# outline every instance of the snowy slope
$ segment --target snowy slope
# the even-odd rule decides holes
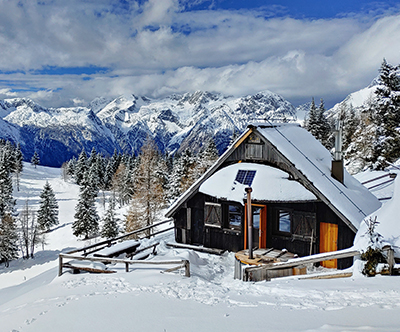
[[[0,264],[0,330],[25,332],[64,331],[210,331],[322,331],[326,332],[349,331],[397,331],[400,323],[400,285],[397,277],[384,277],[366,278],[357,276],[345,279],[317,280],[299,280],[295,277],[277,279],[270,282],[246,283],[233,279],[234,259],[232,252],[217,256],[182,249],[168,249],[163,241],[173,241],[173,231],[160,238],[159,254],[151,259],[190,259],[192,277],[186,278],[180,272],[160,274],[165,267],[136,266],[127,274],[124,266],[112,266],[117,273],[110,275],[99,275],[84,273],[76,275],[66,272],[57,278],[58,253],[69,248],[86,245],[72,236],[71,223],[78,193],[77,186],[62,181],[59,169],[42,167],[35,168],[25,163],[20,192],[16,193],[19,209],[27,197],[33,207],[38,201],[38,195],[46,180],[51,183],[60,205],[60,227],[50,232],[45,250],[38,249],[34,260],[22,260],[12,261],[9,269]],[[100,201],[97,208],[102,213]]]

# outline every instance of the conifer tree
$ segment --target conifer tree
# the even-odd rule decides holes
[[[331,125],[327,118],[325,114],[325,108],[323,99],[321,97],[321,101],[319,107],[317,108],[313,98],[310,106],[310,110],[308,114],[308,118],[306,121],[306,129],[327,148],[330,149],[332,146],[332,132]]]
[[[206,171],[212,166],[219,157],[218,150],[217,150],[215,142],[213,138],[211,138],[207,143],[203,149],[197,154],[196,158],[196,162],[197,162],[195,180],[196,180]]]
[[[381,83],[376,90],[375,115],[373,119],[376,126],[376,139],[374,143],[374,159],[375,163],[374,167],[379,169],[387,166],[387,162],[392,163],[400,157],[400,134],[399,130],[400,126],[400,66],[395,67],[387,63],[384,58],[380,70],[380,79]]]
[[[15,169],[16,181],[17,189],[19,192],[20,179],[20,175],[23,170],[23,155],[21,149],[20,143],[18,143],[14,153],[15,163]]]
[[[5,155],[4,151],[0,151],[0,218],[4,217],[5,214],[12,214],[14,210],[15,201],[12,195],[13,190],[12,183],[12,178],[9,169],[7,165],[7,159]]]
[[[40,230],[48,231],[51,227],[56,225],[59,223],[58,216],[58,204],[55,195],[51,186],[48,181],[47,181],[40,195],[40,206],[37,215],[37,220]]]
[[[87,158],[87,156],[84,148],[82,150],[78,158],[78,160],[76,164],[74,172],[75,180],[78,185],[81,185],[81,183],[88,169]]]
[[[70,178],[74,178],[75,174],[75,168],[77,164],[77,160],[74,155],[67,163],[67,170],[66,168],[67,176]]]
[[[87,159],[87,163],[88,167],[90,167],[96,162],[97,156],[97,152],[95,148],[96,147],[93,147],[90,154],[89,158]]]
[[[9,267],[9,261],[18,258],[18,235],[14,219],[11,214],[7,213],[0,218],[0,263],[4,262],[6,267]]]
[[[76,213],[74,214],[75,219],[72,226],[73,234],[78,237],[83,235],[85,240],[98,233],[99,223],[99,217],[95,205],[95,199],[97,194],[96,189],[92,187],[89,178],[89,172],[86,172],[81,182],[80,189],[80,194],[78,202],[75,208]]]
[[[115,216],[115,201],[112,199],[109,200],[109,205],[105,215],[103,219],[103,226],[101,232],[101,236],[108,239],[113,238],[115,238],[119,233],[119,228],[118,223],[119,219]]]
[[[40,159],[38,154],[35,150],[34,154],[31,159],[31,163],[33,164],[35,168],[40,164]]]

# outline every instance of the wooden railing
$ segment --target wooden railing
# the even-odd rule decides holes
[[[122,235],[111,239],[104,240],[82,248],[77,249],[67,252],[67,254],[72,254],[80,252],[83,252],[84,257],[85,256],[92,253],[107,247],[109,247],[114,244],[119,240],[133,236],[147,230],[152,229],[160,225],[173,221],[173,219],[168,219],[155,224],[150,225],[128,233]],[[174,228],[173,226],[168,228],[158,231],[146,236],[139,238],[139,240],[157,235],[170,230]]]
[[[171,272],[181,268],[185,268],[185,276],[190,278],[190,262],[187,260],[163,261],[155,261],[133,260],[117,259],[113,258],[93,257],[85,257],[77,255],[65,254],[59,254],[59,271],[58,275],[61,276],[63,273],[63,268],[65,267],[75,269],[79,271],[80,267],[69,264],[64,264],[63,259],[71,259],[81,261],[86,261],[106,263],[120,263],[125,264],[125,271],[129,273],[129,265],[135,264],[152,265],[164,265],[179,264],[179,265],[170,269],[163,271],[164,272]]]

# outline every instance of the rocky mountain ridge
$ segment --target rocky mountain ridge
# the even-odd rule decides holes
[[[0,138],[4,138],[20,144],[26,161],[37,151],[43,165],[58,166],[73,156],[77,156],[84,147],[88,152],[93,148],[107,156],[112,154],[114,150],[129,153],[137,153],[148,136],[153,137],[161,152],[179,152],[187,148],[198,151],[209,138],[213,137],[220,153],[225,150],[234,132],[242,132],[249,123],[260,120],[293,122],[297,120],[295,107],[280,96],[269,91],[263,91],[256,94],[238,98],[204,91],[199,91],[180,95],[173,95],[160,99],[152,99],[142,96],[120,96],[114,99],[98,98],[92,101],[87,107],[45,108],[26,98],[19,98],[0,100]]]

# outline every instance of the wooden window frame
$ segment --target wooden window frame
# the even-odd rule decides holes
[[[277,235],[290,236],[292,235],[293,229],[292,230],[293,224],[293,210],[288,208],[275,208],[276,222],[275,232]],[[290,218],[290,230],[289,232],[285,231],[282,231],[280,228],[280,214],[283,213],[288,213]]]
[[[222,228],[223,226],[223,220],[222,205],[219,203],[209,202],[205,202],[204,225],[206,227]],[[206,214],[206,208],[207,206],[211,206],[215,208],[218,207],[219,209],[219,223],[208,223],[207,221],[209,218],[213,209],[210,210],[210,213]],[[218,212],[217,215],[218,217]]]

